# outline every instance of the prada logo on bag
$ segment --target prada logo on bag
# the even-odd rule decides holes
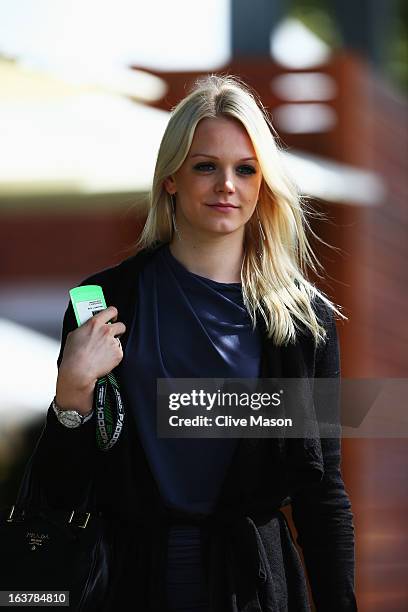
[[[27,532],[26,534],[26,538],[30,547],[30,549],[34,551],[35,550],[39,547],[43,545],[44,542],[50,539],[50,538],[49,534],[45,533]]]

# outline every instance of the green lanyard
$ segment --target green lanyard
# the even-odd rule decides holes
[[[106,451],[112,448],[118,440],[123,427],[124,417],[124,411],[123,404],[118,383],[114,375],[110,373],[105,376],[99,378],[96,384],[94,396],[94,407],[96,412],[97,426],[96,436],[97,440],[97,444],[100,450]]]

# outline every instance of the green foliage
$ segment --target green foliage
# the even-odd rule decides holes
[[[398,1],[398,11],[395,17],[393,32],[389,39],[388,44],[385,50],[384,67],[385,71],[396,85],[406,92],[408,91],[408,3],[403,0]]]
[[[404,91],[408,91],[408,0],[396,0],[390,4],[390,9],[394,14],[391,24],[390,30],[383,46],[382,53],[381,68],[385,76],[398,88]],[[288,15],[297,18],[307,27],[333,49],[340,48],[343,43],[341,35],[330,0],[292,0],[289,10]]]
[[[299,19],[305,26],[323,41],[331,47],[336,48],[341,46],[341,36],[336,24],[335,20],[329,8],[326,0],[294,0],[289,11],[289,16]]]

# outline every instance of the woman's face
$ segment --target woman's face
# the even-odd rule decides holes
[[[212,236],[235,233],[243,238],[245,225],[252,215],[257,202],[262,176],[252,143],[243,125],[237,120],[226,117],[204,118],[198,123],[188,155],[176,173],[164,181],[164,186],[169,193],[176,194],[176,223],[181,237],[199,237],[204,238]]]

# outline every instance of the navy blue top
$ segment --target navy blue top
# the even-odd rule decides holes
[[[158,438],[156,428],[156,378],[256,378],[260,375],[261,337],[258,330],[253,331],[250,317],[244,305],[240,283],[221,283],[189,272],[171,253],[166,243],[140,273],[138,281],[139,302],[129,334],[124,361],[122,382],[137,424],[139,435],[152,471],[167,507],[186,512],[211,514],[238,441],[237,438],[190,438],[184,439]]]

